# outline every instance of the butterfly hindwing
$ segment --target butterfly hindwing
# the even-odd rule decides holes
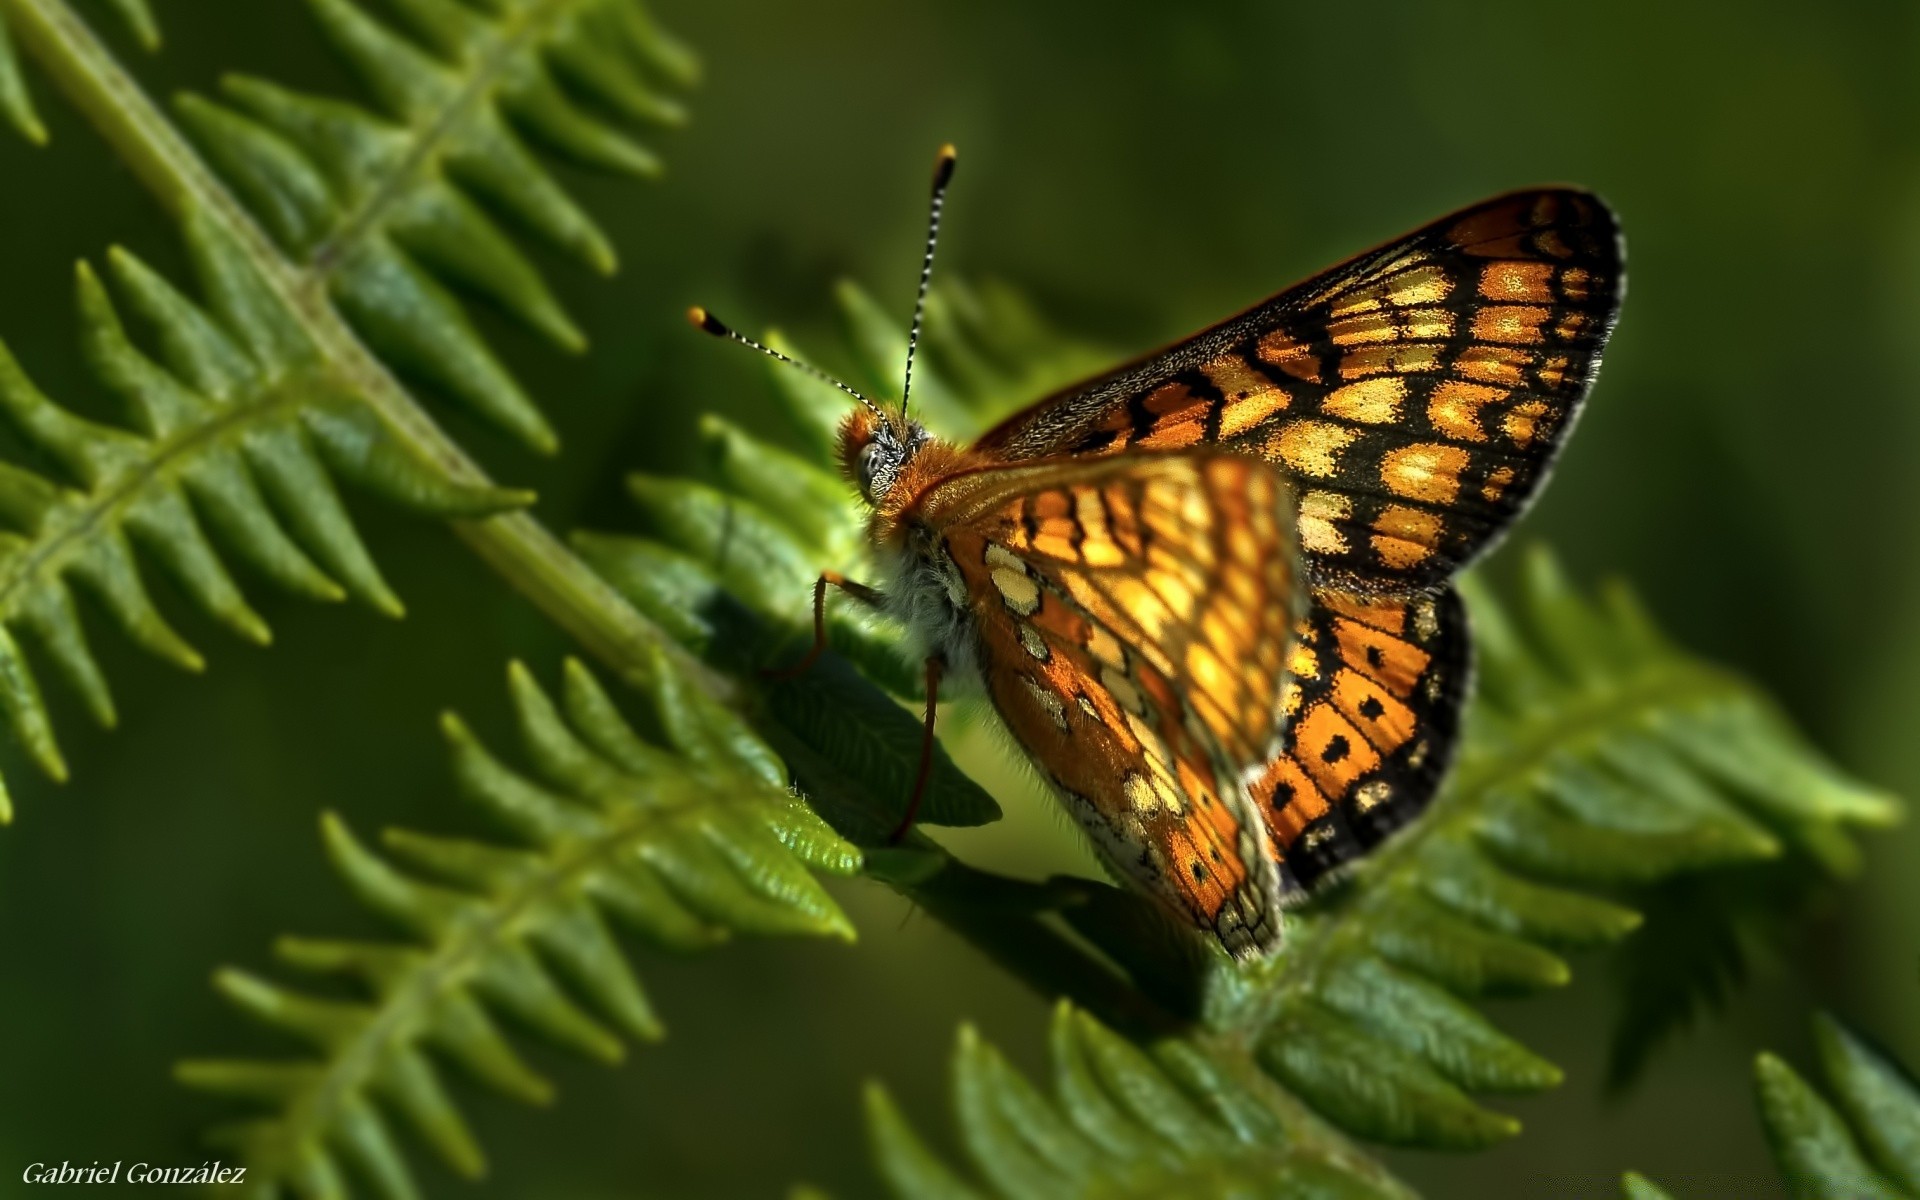
[[[1470,667],[1470,636],[1463,605],[1451,587],[1394,601],[1316,591],[1290,654],[1285,745],[1251,789],[1274,850],[1284,862],[1283,888],[1289,895],[1312,887],[1333,870],[1360,857],[1425,809],[1451,758]]]
[[[1436,588],[1506,528],[1536,490],[1587,391],[1618,310],[1623,274],[1618,226],[1603,201],[1573,189],[1543,189],[1500,197],[1460,212],[1302,283],[1186,341],[1042,401],[988,433],[976,449],[1012,459],[1224,444],[1274,461],[1294,484],[1300,540],[1316,583],[1350,592],[1392,595]]]
[[[1207,453],[1056,462],[968,473],[934,487],[919,507],[963,584],[978,634],[981,675],[1006,724],[1115,869],[1242,956],[1270,950],[1279,939],[1280,872],[1247,785],[1278,751],[1287,658],[1305,606],[1286,483],[1272,466],[1245,456]]]

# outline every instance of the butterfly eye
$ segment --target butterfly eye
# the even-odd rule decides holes
[[[870,442],[860,450],[859,461],[860,472],[863,486],[870,487],[873,480],[875,462],[879,448],[876,443]]]

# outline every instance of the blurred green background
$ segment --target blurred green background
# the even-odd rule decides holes
[[[658,15],[701,51],[709,69],[688,130],[658,139],[671,173],[659,187],[574,179],[625,256],[611,283],[554,260],[551,274],[596,347],[566,360],[488,317],[501,348],[568,442],[552,463],[450,420],[499,479],[536,486],[552,527],[625,525],[619,474],[685,463],[701,409],[752,420],[769,406],[761,365],[692,335],[678,313],[697,299],[751,329],[777,323],[810,345],[831,344],[830,284],[848,275],[907,312],[932,149],[950,139],[962,149],[941,267],[1021,284],[1065,327],[1129,353],[1208,322],[1336,259],[1492,191],[1546,180],[1588,184],[1618,206],[1629,240],[1630,296],[1596,396],[1524,537],[1551,540],[1580,577],[1627,576],[1679,640],[1765,681],[1826,751],[1872,783],[1920,796],[1920,573],[1920,6],[1905,4],[1329,5],[660,2]],[[518,654],[551,679],[566,641],[441,529],[353,501],[410,614],[402,623],[252,592],[278,635],[271,651],[241,646],[154,584],[212,668],[186,681],[93,624],[125,727],[105,736],[63,695],[55,711],[76,778],[58,789],[0,752],[20,813],[0,847],[0,1194],[32,1160],[199,1162],[198,1130],[229,1111],[169,1082],[176,1057],[294,1048],[244,1027],[207,987],[217,963],[264,967],[274,934],[377,934],[324,868],[315,815],[334,807],[362,831],[393,823],[462,831],[432,720],[450,706],[505,741],[504,660]],[[858,1082],[880,1075],[925,1127],[945,1122],[945,1065],[957,1021],[968,1019],[1037,1070],[1046,1006],[877,886],[838,889],[863,934],[858,947],[748,943],[693,963],[640,958],[671,1035],[612,1071],[522,1043],[562,1089],[550,1112],[462,1091],[495,1165],[487,1184],[469,1188],[414,1155],[437,1194],[516,1197],[776,1196],[801,1179],[849,1197],[875,1194],[858,1125]],[[1395,1167],[1434,1195],[1612,1195],[1619,1169],[1634,1165],[1693,1197],[1777,1195],[1748,1100],[1751,1051],[1767,1044],[1805,1060],[1805,1007],[1828,1004],[1920,1063],[1920,839],[1911,825],[1871,845],[1865,877],[1746,989],[1723,1020],[1673,1045],[1626,1097],[1601,1096],[1609,1002],[1603,959],[1583,959],[1566,994],[1501,1007],[1502,1022],[1568,1070],[1565,1088],[1512,1104],[1528,1131],[1505,1148],[1472,1157],[1394,1155]],[[107,407],[80,369],[68,304],[72,261],[118,240],[163,265],[180,264],[173,234],[135,183],[43,85],[55,145],[41,152],[0,136],[0,330],[49,392],[91,412]],[[227,69],[357,97],[296,0],[158,0],[168,48],[135,66],[155,92],[210,88]],[[969,759],[1011,802],[1004,824],[963,840],[991,866],[1036,874],[1080,861],[1073,836],[990,748]]]

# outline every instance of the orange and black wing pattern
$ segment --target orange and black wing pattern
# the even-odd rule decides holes
[[[980,674],[1006,724],[1114,869],[1243,958],[1271,950],[1280,938],[1281,871],[1248,788],[1279,751],[1289,656],[1306,607],[1286,481],[1270,464],[1240,454],[1202,453],[1052,462],[965,472],[937,485],[921,498],[914,521],[941,542],[936,555],[962,584],[977,633]]]
[[[976,450],[1006,460],[1223,444],[1273,461],[1294,484],[1300,540],[1315,584],[1363,594],[1400,595],[1437,588],[1508,525],[1538,487],[1589,388],[1620,304],[1624,258],[1616,220],[1601,199],[1580,190],[1544,189],[1515,193],[1471,207],[1321,274],[1169,349],[1041,401],[985,435]]]
[[[1287,728],[1284,751],[1271,762],[1251,791],[1266,824],[1272,847],[1282,860],[1282,888],[1287,896],[1312,887],[1340,867],[1360,857],[1423,810],[1444,775],[1453,749],[1470,668],[1468,629],[1460,599],[1450,588],[1395,601],[1318,593],[1299,627],[1289,660],[1289,690],[1283,704]]]

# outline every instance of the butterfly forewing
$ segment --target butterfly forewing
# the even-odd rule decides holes
[[[1117,870],[1243,956],[1269,949],[1279,940],[1280,869],[1247,788],[1279,751],[1287,662],[1305,606],[1286,483],[1272,466],[1245,456],[1205,453],[1073,460],[971,472],[935,486],[922,501],[920,519],[939,533],[972,607],[986,688],[1008,726]]]
[[[1035,405],[989,433],[975,448],[1010,460],[1225,444],[1275,462],[1294,484],[1300,540],[1316,585],[1372,595],[1435,589],[1500,532],[1533,494],[1588,388],[1620,302],[1622,259],[1616,222],[1601,200],[1577,189],[1546,189],[1512,194],[1469,208],[1330,270],[1180,344]]]

